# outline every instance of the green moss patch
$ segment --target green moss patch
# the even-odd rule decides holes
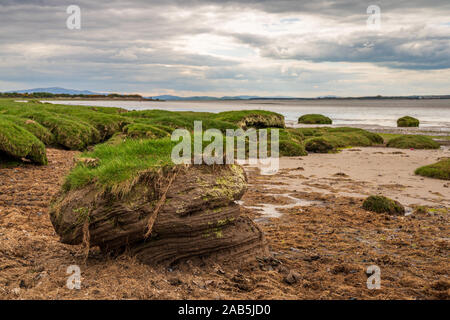
[[[419,127],[420,121],[417,119],[409,116],[405,116],[397,120],[397,126],[400,127]]]
[[[322,137],[315,137],[317,138],[312,138],[306,141],[305,145],[305,149],[309,152],[320,153],[327,153],[332,151],[335,149],[333,145]]]
[[[28,159],[35,163],[45,165],[47,162],[45,147],[43,143],[30,132],[10,121],[0,118],[0,152],[4,153],[10,157],[19,159],[24,158]]]
[[[372,133],[362,129],[346,127],[339,128],[301,128],[295,129],[305,137],[305,149],[310,152],[325,153],[334,151],[340,148],[363,146],[370,146],[384,143],[383,142],[383,138],[376,133]]]
[[[280,114],[273,112],[261,110],[245,110],[241,111],[231,111],[219,113],[213,117],[217,120],[233,123],[244,129],[249,128],[285,128],[285,124],[284,117]]]
[[[309,114],[299,117],[298,122],[298,123],[305,124],[332,124],[332,120],[330,118],[320,114]]]
[[[399,137],[392,139],[387,143],[387,147],[406,149],[412,148],[413,149],[439,149],[441,145],[429,137],[420,135],[404,135]]]
[[[369,196],[364,202],[362,207],[366,210],[378,213],[387,213],[395,215],[405,215],[405,208],[397,201],[388,198],[383,196]]]
[[[450,158],[448,158],[440,161],[434,164],[429,165],[418,168],[415,172],[415,174],[427,177],[445,180],[450,180]]]

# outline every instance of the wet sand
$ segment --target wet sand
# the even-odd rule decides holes
[[[275,179],[275,181],[283,182],[283,188],[308,192],[317,192],[342,196],[366,197],[373,194],[383,194],[399,201],[406,206],[417,205],[442,206],[450,207],[450,182],[441,180],[418,176],[413,173],[419,167],[437,162],[441,158],[450,157],[450,150],[442,148],[438,150],[404,150],[389,148],[370,147],[348,149],[336,154],[311,154],[305,157],[298,158],[281,158],[280,163],[280,169],[284,174],[282,179]]]

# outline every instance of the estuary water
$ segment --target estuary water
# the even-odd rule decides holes
[[[218,112],[236,110],[251,110],[256,109],[273,111],[284,115],[288,125],[294,125],[299,116],[310,113],[317,113],[325,115],[331,118],[335,126],[358,126],[367,128],[388,127],[396,127],[396,120],[401,117],[407,115],[417,118],[421,121],[421,128],[425,130],[439,131],[445,133],[450,131],[450,100],[442,99],[420,99],[416,100],[404,99],[366,100],[342,99],[338,100],[241,100],[219,101],[107,101],[103,100],[95,101],[91,100],[87,101],[48,101],[54,103],[76,105],[119,107],[129,110],[137,110],[160,109],[174,111]]]

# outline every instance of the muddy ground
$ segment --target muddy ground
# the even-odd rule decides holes
[[[362,198],[345,196],[338,193],[295,189],[285,181],[303,177],[305,168],[284,169],[274,176],[260,176],[256,170],[248,168],[250,187],[243,199],[243,213],[256,220],[265,233],[266,240],[273,257],[247,265],[195,265],[188,263],[168,269],[154,268],[141,264],[127,254],[114,258],[101,254],[97,248],[91,248],[87,261],[85,247],[64,245],[60,243],[48,217],[48,204],[53,194],[59,190],[64,175],[73,164],[74,152],[48,149],[49,166],[41,167],[29,165],[0,169],[0,299],[450,299],[450,282],[448,277],[450,233],[447,208],[442,206],[428,213],[415,213],[408,216],[395,217],[367,212],[361,209]],[[67,289],[67,268],[71,265],[80,265],[82,278],[80,291]],[[381,270],[381,290],[368,290],[366,283],[367,279],[366,268],[376,264]],[[338,174],[335,179],[349,179]]]

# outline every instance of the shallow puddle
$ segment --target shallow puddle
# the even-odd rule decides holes
[[[267,218],[277,218],[284,214],[277,209],[287,209],[299,206],[304,206],[323,205],[325,202],[315,200],[311,200],[299,199],[292,196],[288,194],[269,194],[270,196],[285,197],[293,200],[293,203],[283,205],[262,203],[257,206],[244,206],[242,200],[237,202],[237,203],[243,206],[248,209],[253,209],[257,210],[261,213],[261,217],[254,221],[263,220]]]

